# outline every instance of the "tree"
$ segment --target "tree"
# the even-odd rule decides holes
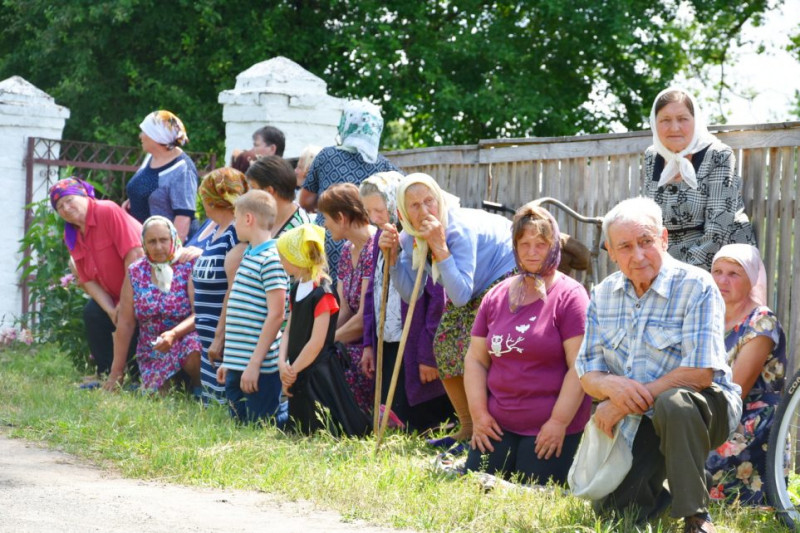
[[[238,0],[177,0],[168,4],[149,0],[71,0],[58,7],[44,0],[5,0],[0,15],[0,76],[21,75],[73,110],[64,136],[120,144],[134,143],[138,122],[151,110],[164,107],[177,113],[188,126],[192,150],[221,150],[224,131],[217,94],[234,86],[236,74],[255,63],[277,55],[287,56],[327,81],[334,96],[365,97],[383,106],[386,121],[404,121],[392,139],[404,146],[474,143],[479,139],[514,136],[548,136],[607,131],[615,121],[631,129],[640,127],[655,94],[694,62],[724,61],[725,42],[747,22],[770,8],[764,0],[687,2],[694,16],[682,21],[678,3],[637,0],[582,0],[492,1],[470,0],[282,0],[266,3]],[[606,111],[590,104],[599,100],[612,104]]]

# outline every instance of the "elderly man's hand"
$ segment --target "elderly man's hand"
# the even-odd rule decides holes
[[[625,414],[643,414],[653,406],[654,400],[652,395],[645,385],[629,378],[618,376],[608,376],[603,387],[606,395],[611,402],[621,411]]]
[[[613,438],[613,430],[616,424],[626,416],[626,414],[617,408],[613,403],[608,400],[606,400],[597,405],[594,415],[594,423],[606,434],[611,438]]]

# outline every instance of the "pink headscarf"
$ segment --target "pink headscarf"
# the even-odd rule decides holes
[[[712,268],[714,263],[719,259],[725,259],[732,260],[741,265],[745,271],[751,283],[750,297],[757,305],[761,306],[766,305],[766,275],[765,268],[760,256],[758,249],[748,244],[737,244],[724,245],[715,255],[712,262]]]

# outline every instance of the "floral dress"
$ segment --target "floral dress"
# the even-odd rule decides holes
[[[374,235],[369,240],[361,250],[356,267],[353,267],[351,256],[352,245],[349,241],[345,241],[339,263],[338,276],[345,302],[340,302],[340,305],[347,305],[352,313],[356,313],[359,308],[361,295],[362,281],[370,277],[374,268],[373,257]],[[345,372],[345,377],[353,392],[359,407],[366,412],[370,412],[373,407],[374,379],[368,377],[361,372],[359,366],[363,351],[363,344],[360,339],[354,343],[346,345],[350,363]]]
[[[170,378],[179,371],[190,353],[200,353],[202,348],[197,332],[193,331],[176,341],[168,353],[161,353],[153,348],[153,344],[161,333],[174,327],[193,313],[188,294],[188,281],[191,275],[193,266],[192,262],[181,263],[173,265],[174,274],[170,292],[165,294],[152,282],[150,265],[146,258],[142,258],[128,267],[133,291],[135,317],[139,325],[139,334],[136,355],[141,377],[142,385],[149,390],[157,390]]]
[[[732,366],[744,345],[758,336],[765,336],[771,339],[775,345],[754,385],[743,402],[743,413],[739,426],[728,441],[710,453],[706,463],[706,468],[712,476],[710,494],[713,499],[738,500],[744,504],[759,505],[766,504],[762,485],[766,470],[767,447],[771,428],[784,383],[786,362],[786,346],[784,334],[776,316],[766,306],[757,308],[739,324],[727,332],[725,340],[728,353],[728,363]]]

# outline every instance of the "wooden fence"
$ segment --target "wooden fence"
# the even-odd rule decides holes
[[[476,145],[441,147],[389,152],[384,154],[406,172],[423,172],[432,176],[446,190],[460,197],[464,207],[479,207],[482,200],[490,200],[515,208],[533,199],[548,196],[557,198],[582,214],[600,217],[620,200],[641,194],[643,179],[643,152],[653,141],[649,131],[568,137],[482,140]],[[800,122],[734,126],[715,126],[708,129],[734,150],[743,184],[745,208],[753,223],[768,276],[769,305],[777,314],[786,332],[790,343],[800,335],[800,302],[800,270],[800,247],[793,246],[800,234],[797,200],[800,196],[800,181],[798,177],[798,148],[800,144]],[[553,210],[563,230],[590,244],[592,229]],[[615,268],[603,252],[600,271],[601,279]],[[791,354],[790,371],[798,367]]]

